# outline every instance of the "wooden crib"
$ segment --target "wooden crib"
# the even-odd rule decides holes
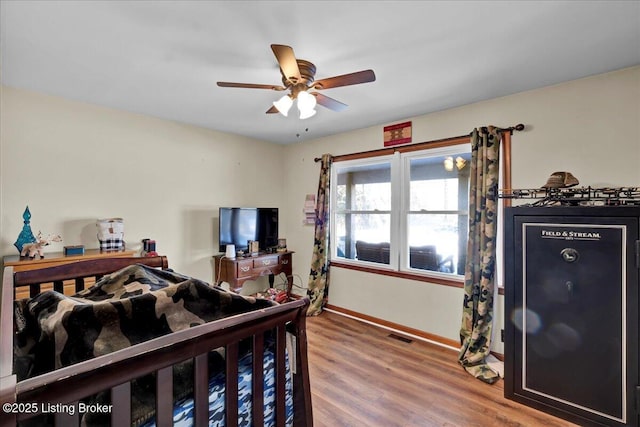
[[[110,392],[110,419],[113,426],[132,425],[131,380],[150,374],[155,374],[155,425],[168,426],[173,424],[174,409],[173,386],[173,366],[186,360],[193,362],[193,426],[209,425],[209,377],[207,359],[210,352],[221,347],[225,349],[224,408],[225,425],[229,427],[238,426],[238,368],[241,342],[250,342],[252,355],[251,408],[250,418],[253,425],[263,425],[265,410],[263,359],[265,352],[265,336],[272,338],[275,367],[275,398],[273,410],[277,426],[285,426],[285,394],[287,387],[287,356],[291,363],[291,379],[293,390],[293,426],[309,426],[313,425],[307,354],[306,321],[307,298],[224,318],[165,335],[107,354],[19,381],[14,372],[14,294],[16,287],[28,286],[34,294],[42,283],[53,283],[55,289],[61,290],[64,282],[72,280],[80,291],[86,278],[97,278],[130,265],[139,263],[165,270],[169,266],[165,257],[117,258],[83,261],[44,269],[16,272],[10,267],[5,267],[0,302],[0,401],[3,405],[0,411],[0,426],[12,426],[48,411],[57,425],[79,425],[82,417],[81,410],[87,397],[103,391]]]

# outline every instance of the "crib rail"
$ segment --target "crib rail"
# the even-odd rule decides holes
[[[157,338],[137,345],[19,382],[16,387],[16,403],[36,404],[36,409],[41,409],[42,405],[78,405],[78,400],[101,391],[111,389],[112,402],[111,413],[112,425],[126,425],[131,423],[130,380],[153,372],[157,372],[157,402],[156,421],[158,426],[172,425],[172,365],[190,359],[194,359],[194,377],[195,425],[206,425],[208,416],[208,379],[207,352],[225,346],[227,367],[225,400],[226,404],[226,425],[232,427],[237,425],[238,398],[237,375],[239,341],[250,336],[256,345],[253,350],[261,354],[264,350],[264,334],[270,330],[276,330],[276,425],[283,426],[285,415],[285,332],[288,324],[300,344],[307,339],[298,333],[304,325],[308,300],[303,299],[281,305],[230,317]],[[310,400],[308,408],[299,408],[306,402],[294,402],[295,413],[294,426],[312,426]],[[296,374],[300,384],[308,383],[308,366],[302,366],[306,352],[297,347],[296,352]],[[56,416],[56,425],[70,425],[80,421],[78,411],[73,411],[74,415],[59,412]],[[260,415],[254,414],[258,421],[262,415],[262,388],[254,389],[252,405],[260,407]],[[43,412],[36,410],[31,413],[7,414],[1,415],[15,415],[15,421],[23,421]],[[12,419],[5,425],[15,425]]]
[[[128,257],[99,259],[75,262],[64,265],[65,268],[55,267],[23,271],[14,273],[14,299],[17,288],[30,287],[30,298],[41,292],[41,286],[45,283],[53,283],[53,287],[55,291],[63,293],[64,280],[74,280],[75,284],[75,291],[79,292],[84,289],[86,279],[91,278],[98,280],[104,275],[120,269],[124,267],[135,263],[142,264],[152,267],[166,269],[168,268],[168,261],[166,256],[157,256],[153,257]]]

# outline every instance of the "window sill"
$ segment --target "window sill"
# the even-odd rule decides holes
[[[463,277],[447,279],[433,275],[419,274],[403,271],[399,271],[381,268],[377,268],[367,265],[359,265],[338,261],[331,261],[330,266],[340,268],[377,274],[430,283],[460,288],[464,288],[464,281]],[[503,296],[504,293],[504,288],[499,288],[498,293]]]
[[[418,274],[405,271],[399,271],[381,268],[377,268],[367,265],[359,265],[337,261],[331,261],[331,267],[336,267],[371,273],[407,279],[438,284],[455,287],[463,288],[464,284],[463,278],[458,279],[456,278],[447,279],[439,277],[422,274]]]

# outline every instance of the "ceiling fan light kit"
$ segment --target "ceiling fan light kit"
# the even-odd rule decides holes
[[[289,96],[291,95],[285,95],[277,101],[273,102],[273,104],[282,115],[286,117],[288,116],[288,112],[291,107],[293,104],[293,99]]]
[[[300,110],[300,119],[303,120],[312,117],[316,114],[316,110],[313,109],[311,110],[304,111]]]
[[[297,99],[297,105],[300,112],[300,119],[305,119],[311,117],[316,114],[315,107],[317,103],[316,98],[312,95],[305,91],[303,91],[298,94]]]
[[[366,70],[319,80],[315,81],[316,66],[307,60],[296,59],[291,46],[272,44],[271,48],[279,64],[282,77],[283,86],[260,84],[224,82],[217,82],[218,86],[223,87],[265,89],[280,91],[289,90],[290,94],[284,96],[272,104],[274,105],[265,113],[270,114],[279,112],[286,117],[296,98],[301,120],[316,115],[315,107],[317,103],[336,112],[345,110],[347,105],[343,103],[318,92],[309,92],[309,90],[320,90],[371,82],[376,80],[373,70]]]
[[[300,112],[300,119],[310,118],[316,114],[315,107],[317,103],[316,97],[305,91],[301,91],[294,95],[285,95],[277,101],[273,102],[273,106],[284,116],[287,117],[289,111],[293,104],[293,98],[297,99],[297,105]]]

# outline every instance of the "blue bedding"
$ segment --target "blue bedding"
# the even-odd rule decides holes
[[[253,425],[251,412],[252,382],[252,354],[248,353],[239,359],[238,374],[238,426],[249,427]],[[211,377],[209,381],[209,427],[225,427],[225,374],[221,372]],[[266,347],[264,354],[264,426],[275,426],[275,359],[272,351]],[[173,426],[186,427],[193,426],[194,406],[193,398],[189,397],[176,402],[173,412]],[[287,355],[286,370],[286,397],[285,402],[286,426],[293,426],[293,390],[291,374]],[[155,420],[151,420],[142,426],[149,427],[155,427]]]

